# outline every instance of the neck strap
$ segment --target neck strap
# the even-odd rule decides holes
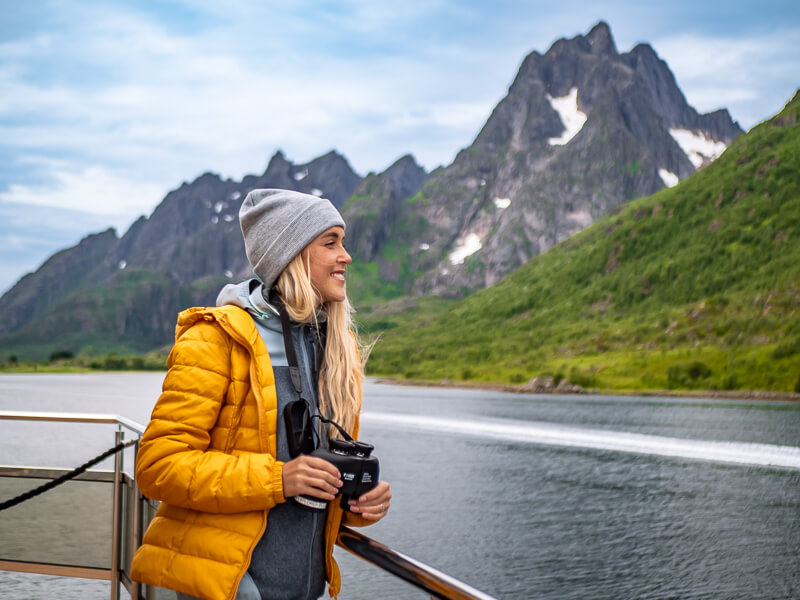
[[[300,401],[308,403],[302,395],[301,375],[291,329],[291,321],[284,305],[281,303],[279,312],[281,321],[285,350],[292,384],[297,394]],[[334,421],[326,418],[320,415],[315,414],[310,417],[312,421],[315,417],[323,422],[334,426],[341,434],[346,441],[354,441],[344,428]]]
[[[300,399],[303,400],[302,393],[301,375],[291,329],[291,323],[285,307],[282,303],[279,311],[282,327],[284,346],[290,373],[292,384]]]

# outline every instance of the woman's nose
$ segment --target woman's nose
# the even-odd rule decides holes
[[[346,249],[342,248],[342,253],[339,258],[339,261],[344,263],[345,264],[349,264],[352,262],[352,258]]]

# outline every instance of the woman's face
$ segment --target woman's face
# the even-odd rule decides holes
[[[324,232],[316,238],[304,249],[309,261],[311,283],[320,295],[323,302],[340,302],[346,300],[345,279],[346,266],[351,263],[352,259],[343,246],[344,232],[343,227],[335,226]]]

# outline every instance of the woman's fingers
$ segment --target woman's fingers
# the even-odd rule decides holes
[[[296,457],[298,458],[294,460],[301,460],[302,463],[316,470],[325,472],[328,476],[328,478],[341,485],[339,470],[330,462],[321,458],[304,455]]]
[[[307,495],[326,500],[333,500],[342,485],[339,472],[331,463],[319,458],[302,455],[285,463],[282,471],[284,496],[289,497],[300,495]]]
[[[357,499],[349,502],[351,511],[371,520],[379,520],[386,514],[390,506],[390,501],[392,496],[388,482],[383,481],[379,481],[375,488],[374,488]]]
[[[385,481],[379,481],[375,487],[358,498],[357,501],[359,504],[372,505],[376,505],[382,502],[388,502],[391,498],[391,493],[389,484]]]
[[[283,469],[283,480],[284,496],[288,498],[299,495],[306,495],[325,500],[333,500],[337,495],[342,484],[339,471],[329,462],[319,458],[302,455],[285,463]],[[358,498],[349,501],[350,510],[369,520],[380,520],[388,511],[392,497],[389,482],[379,481],[375,487]]]

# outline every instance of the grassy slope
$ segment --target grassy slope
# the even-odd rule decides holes
[[[166,342],[145,336],[151,322],[161,325],[163,339],[170,342],[177,310],[191,302],[185,286],[177,286],[162,272],[146,269],[128,269],[118,273],[110,283],[78,291],[68,296],[46,316],[33,322],[21,330],[4,338],[0,343],[0,360],[7,361],[9,356],[15,356],[20,360],[44,360],[55,350],[67,350],[76,355],[91,356],[112,352],[128,355],[146,352]]]
[[[529,263],[498,284],[444,309],[439,305],[424,311],[413,309],[394,317],[379,317],[383,325],[401,325],[386,330],[371,359],[369,372],[421,379],[475,380],[518,383],[540,374],[561,375],[587,386],[614,389],[714,388],[794,391],[800,380],[800,94],[778,116],[737,139],[720,159],[678,186],[635,201]]]

